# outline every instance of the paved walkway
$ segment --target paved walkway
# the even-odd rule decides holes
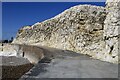
[[[109,62],[104,62],[102,61],[89,58],[89,56],[79,54],[74,52],[61,50],[46,48],[42,48],[46,54],[47,55],[49,54],[49,56],[46,56],[46,58],[41,61],[37,64],[28,72],[24,75],[22,77],[20,80],[24,80],[25,78],[29,80],[31,78],[117,78],[118,76],[118,66],[117,64],[107,63]]]

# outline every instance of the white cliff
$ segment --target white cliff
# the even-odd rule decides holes
[[[29,26],[22,28],[18,31],[17,36],[14,40],[13,43],[36,45],[39,45],[51,47],[60,49],[69,50],[80,53],[89,55],[94,58],[97,59],[114,63],[118,63],[118,39],[119,32],[118,34],[119,22],[119,16],[117,15],[120,11],[119,10],[120,6],[116,6],[118,5],[118,2],[112,3],[109,1],[108,3],[107,1],[107,5],[104,9],[104,7],[88,5],[78,5],[66,10],[60,14],[52,18],[47,20],[40,23],[39,22],[31,26]],[[114,5],[109,5],[112,4]]]

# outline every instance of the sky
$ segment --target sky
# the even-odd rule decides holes
[[[18,30],[19,29],[24,26],[28,25],[32,25],[36,23],[37,22],[41,22],[45,20],[49,19],[59,14],[65,10],[73,6],[83,4],[88,4],[100,6],[105,6],[105,2],[88,2],[90,3],[84,2],[3,2],[2,5],[2,33],[3,39],[10,39],[11,37],[15,37]]]

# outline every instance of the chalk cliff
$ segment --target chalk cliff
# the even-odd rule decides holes
[[[106,4],[107,4],[106,8],[107,16],[104,23],[105,23],[104,28],[104,34],[105,46],[106,44],[105,51],[106,49],[105,54],[107,55],[106,58],[107,59],[112,61],[116,61],[117,63],[118,59],[119,51],[120,47],[119,43],[120,37],[119,39],[120,35],[120,0],[107,0]]]
[[[13,42],[14,43],[25,44],[38,45],[46,46],[56,48],[67,50],[71,50],[76,52],[89,55],[94,58],[97,59],[114,63],[117,63],[118,61],[118,53],[117,51],[118,47],[116,46],[118,43],[118,33],[117,35],[119,24],[118,27],[116,22],[113,23],[114,19],[114,17],[111,17],[114,15],[114,11],[116,12],[120,12],[115,8],[120,8],[113,4],[112,6],[108,5],[112,3],[108,2],[107,1],[107,5],[104,9],[104,7],[88,5],[78,5],[66,10],[60,14],[52,18],[42,22],[39,22],[31,26],[26,26],[22,28],[18,31],[17,35]],[[112,30],[112,32],[110,32],[113,28],[114,26],[116,31]],[[116,19],[120,16],[115,15],[116,17],[115,16]],[[111,46],[109,46],[109,45],[109,43],[110,41]],[[114,41],[116,43],[111,43]],[[114,3],[117,4],[119,3]],[[111,38],[112,36],[112,40]],[[113,46],[114,44],[114,48]]]

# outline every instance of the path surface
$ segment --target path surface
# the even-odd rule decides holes
[[[107,63],[109,62],[104,62],[102,61],[89,58],[89,56],[83,55],[73,52],[69,51],[59,50],[51,48],[46,48],[42,47],[43,50],[46,56],[46,58],[41,61],[37,64],[28,72],[24,75],[22,76],[20,80],[24,80],[25,78],[29,80],[31,78],[117,78],[118,76],[118,66],[117,64]]]

